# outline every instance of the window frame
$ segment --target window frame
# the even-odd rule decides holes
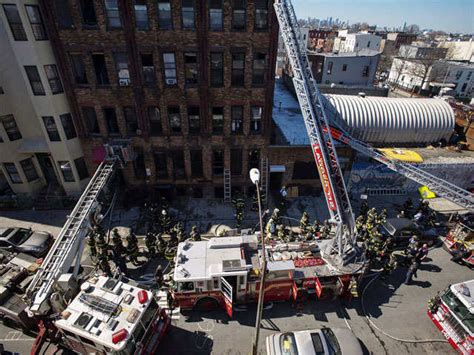
[[[136,111],[136,108],[133,106],[126,106],[122,107],[122,112],[124,117],[124,121],[126,126],[127,134],[130,136],[137,136],[137,132],[140,128],[138,123],[138,119]]]
[[[198,106],[188,106],[187,110],[188,118],[188,131],[190,135],[195,135],[200,133],[201,129],[201,120],[200,107]],[[197,128],[195,127],[194,126],[193,122],[197,122]],[[196,111],[197,108],[197,114],[194,112],[191,115],[191,111]],[[197,116],[197,120],[196,118],[192,118],[190,117],[195,117]]]
[[[244,116],[244,106],[240,105],[232,105],[231,108],[231,134],[236,135],[238,135],[243,134]],[[240,110],[240,117],[236,117],[235,114],[239,112]]]
[[[368,79],[369,75],[370,67],[368,65],[364,65],[362,71],[362,77],[367,77]]]
[[[268,57],[268,53],[258,52],[254,52],[252,60],[252,85],[255,86],[265,86],[267,82],[268,78],[267,77]],[[262,68],[255,67],[260,65],[258,62],[262,61],[262,59],[264,63]],[[261,75],[256,75],[256,73],[260,71],[261,69]],[[264,56],[264,59],[260,58],[257,57],[260,56]],[[261,76],[262,80],[258,80]]]
[[[140,53],[140,59],[141,63],[142,73],[143,84],[148,87],[152,87],[156,86],[156,72],[154,62],[154,58],[153,53]],[[152,66],[147,65],[146,67],[144,64],[144,56],[150,56],[151,60]],[[154,80],[147,80],[147,78],[150,78]],[[152,68],[152,70],[149,69]]]
[[[118,87],[127,87],[131,86],[131,76],[130,69],[129,60],[128,56],[126,52],[115,52],[113,54],[116,74],[117,82]],[[121,75],[122,70],[123,71],[122,78]],[[128,73],[128,77],[124,74]]]
[[[157,14],[158,20],[157,25],[158,23],[158,30],[173,30],[174,26],[173,27],[173,22],[172,7],[171,0],[158,0],[157,3]],[[165,26],[162,25],[162,20],[163,20],[160,16],[160,15],[163,11],[162,9],[160,12],[160,3],[165,4],[169,4],[169,20],[169,25]]]
[[[216,106],[211,108],[211,113],[212,133],[214,135],[222,135],[224,132],[224,107],[218,106]],[[220,115],[223,118],[216,119],[213,117],[218,116],[219,116],[219,114],[215,113],[214,112],[215,109],[220,109],[223,111]],[[215,122],[220,122],[219,125],[216,125]],[[215,129],[218,128],[220,129]]]
[[[225,165],[225,158],[224,154],[225,154],[224,148],[214,148],[216,149],[212,149],[212,162],[211,160],[212,175],[215,177],[223,176]],[[221,160],[221,165],[220,163],[217,167],[216,164],[216,154],[220,154],[223,156],[218,160]],[[217,170],[219,169],[220,171]]]
[[[49,138],[50,142],[57,142],[61,141],[61,138],[54,116],[42,116],[43,125]],[[49,122],[46,121],[48,120]]]
[[[224,16],[223,1],[221,0],[208,0],[208,13],[209,31],[216,31],[214,32],[224,31]],[[219,26],[215,27],[213,27],[212,22],[211,20],[213,16],[212,17],[213,10],[215,11],[216,10],[220,11],[220,21]],[[215,6],[214,2],[216,2],[219,1],[220,3],[220,7],[213,7]]]
[[[37,41],[44,41],[49,39],[48,34],[44,25],[44,22],[42,14],[40,9],[38,5],[30,4],[25,4],[25,9],[30,25],[32,31],[35,39]],[[34,20],[30,17],[30,13],[28,9],[32,9],[36,10],[36,14],[38,18],[36,21],[40,21],[38,22],[33,22]]]
[[[191,173],[191,177],[194,178],[202,178],[204,173],[203,165],[203,158],[202,149],[191,149],[190,151]]]
[[[91,56],[94,69],[96,85],[99,86],[109,86],[110,84],[110,79],[108,71],[105,53],[101,52],[97,52],[95,53],[91,53]],[[94,60],[94,56],[96,58],[102,58],[103,60],[103,64],[104,72],[99,73],[101,74],[105,74],[101,79],[100,76],[98,72],[97,71],[97,66],[98,62]]]
[[[231,25],[232,31],[245,32],[247,27],[247,0],[232,0],[232,5],[231,3],[232,9],[232,16]],[[236,27],[235,17],[236,11],[243,11],[243,27]],[[236,1],[242,1],[243,5],[244,6],[237,6],[235,5]]]
[[[250,110],[250,130],[252,134],[257,134],[262,132],[262,128],[263,124],[262,125],[263,115],[263,106],[257,105],[251,105]],[[254,114],[254,109],[257,109],[255,108],[260,108],[260,115],[258,119]],[[253,124],[258,124],[258,129],[255,129],[255,125]]]
[[[81,15],[82,25],[83,29],[94,29],[98,28],[97,13],[97,12],[94,5],[95,1],[94,0],[90,0],[92,4],[91,10],[92,9],[94,13],[93,14],[96,22],[92,21],[90,22],[92,23],[86,23],[84,13],[84,2],[89,0],[80,0],[79,3],[79,7]],[[89,14],[90,15],[93,13]]]
[[[60,29],[75,29],[74,20],[71,13],[71,9],[70,5],[68,1],[60,0],[55,0],[53,5],[54,7],[55,19],[57,24]],[[62,11],[58,12],[58,4],[63,5]],[[69,22],[69,25],[65,24]]]
[[[213,87],[223,87],[224,85],[224,77],[225,73],[224,66],[225,68],[224,57],[224,52],[210,52],[209,56],[210,62],[209,68],[210,72],[210,86]],[[220,57],[220,66],[218,67],[213,65],[213,56],[217,55],[221,56]],[[215,80],[218,79],[220,80]]]
[[[27,65],[23,67],[25,71],[30,84],[31,89],[34,96],[45,96],[46,94],[38,68],[36,65]],[[36,84],[37,86],[34,85]]]
[[[66,139],[67,140],[71,140],[69,139],[77,138],[77,131],[75,127],[73,118],[71,113],[67,113],[59,115],[61,123]]]
[[[182,132],[182,122],[181,111],[179,106],[168,106],[167,109],[168,120],[169,130],[171,134],[181,134]],[[172,119],[175,114],[179,119],[179,126],[179,130],[172,127],[178,127],[178,126],[174,126],[172,123]],[[171,112],[171,110],[174,110],[177,109],[177,112]]]
[[[166,152],[162,151],[157,151],[153,152],[153,157],[155,166],[155,170],[156,178],[159,179],[168,179],[170,175],[169,176],[168,167],[168,155]],[[159,160],[162,159],[160,164],[157,164],[161,161]]]
[[[234,52],[230,55],[232,56],[231,71],[231,86],[236,87],[245,87],[245,67],[246,53],[244,52]],[[235,62],[238,61],[242,61],[242,68],[235,68]],[[241,56],[239,55],[243,56],[243,58],[239,60],[234,57],[235,56]]]
[[[187,86],[193,86],[198,85],[200,81],[199,78],[199,63],[198,52],[187,51],[183,53],[184,70],[185,84]],[[188,76],[188,72],[192,73],[193,68],[196,70],[195,79],[191,77],[190,79]],[[187,62],[187,58],[192,58],[190,57],[195,57],[195,63]]]
[[[183,150],[172,150],[170,153],[172,164],[172,175],[174,180],[182,180],[186,179],[186,176],[185,159]]]
[[[73,81],[75,85],[89,85],[89,83],[85,62],[82,53],[69,53],[69,57],[71,68],[71,73],[73,77]],[[78,64],[83,67],[78,69],[80,69],[84,70],[83,71],[83,77],[84,81],[80,80],[76,80],[81,77],[80,76],[77,70],[79,65],[75,65]],[[79,58],[78,62],[75,58]]]
[[[231,148],[230,157],[230,165],[231,175],[234,176],[241,176],[243,172],[243,152],[242,148]],[[240,165],[236,167],[236,161],[237,161],[240,160]],[[238,153],[239,157],[237,158],[236,154],[237,155]]]
[[[5,131],[10,142],[11,141],[15,141],[23,138],[20,130],[16,122],[16,120],[13,114],[7,114],[9,115],[0,116],[0,121],[1,121]],[[8,118],[10,121],[10,127],[7,127],[6,122]],[[13,130],[16,132],[11,132]]]
[[[66,160],[62,161],[57,161],[58,166],[62,177],[64,182],[75,182],[74,171],[73,173],[73,168],[70,161]],[[67,167],[65,166],[69,166],[69,168],[64,168],[62,167]]]
[[[196,28],[196,4],[195,0],[181,0],[181,29],[186,30],[195,30]],[[192,25],[185,25],[185,14],[189,15],[192,11]],[[183,5],[186,2],[192,3],[192,7]]]
[[[20,14],[19,10],[16,4],[2,4],[2,7],[5,14],[5,16],[9,25],[12,36],[15,41],[28,41],[28,37],[25,30]],[[10,18],[9,13],[8,11],[7,13],[7,7],[14,7],[16,11],[16,15],[18,16],[18,19],[14,19]],[[15,22],[11,21],[14,20]]]
[[[123,23],[119,6],[119,1],[117,0],[103,0],[103,7],[104,13],[106,20],[106,27],[108,31],[112,30],[118,30],[123,29]],[[111,3],[111,2],[115,1],[115,5]],[[118,24],[114,22],[118,20]],[[110,7],[111,5],[117,7]]]
[[[329,75],[333,74],[332,73],[333,66],[333,62],[332,61],[328,61],[327,70],[326,74]]]
[[[35,165],[32,159],[33,158],[27,158],[20,161],[19,162],[22,169],[24,175],[28,183],[39,179],[39,175]]]
[[[163,72],[164,84],[169,87],[172,86],[176,86],[178,82],[177,71],[176,55],[175,52],[163,52],[162,54],[163,66]],[[173,57],[173,61],[168,61],[164,57],[168,55],[172,55]],[[174,83],[170,83],[166,82],[169,80],[174,80]],[[172,75],[168,75],[169,71],[170,72],[174,73]]]
[[[135,27],[138,31],[147,31],[151,28],[150,27],[148,12],[148,5],[146,0],[141,0],[142,3],[145,3],[143,4],[137,4],[137,0],[135,0],[133,4]],[[139,27],[138,25],[137,12],[137,6],[144,6],[145,12],[144,10],[146,21],[146,26],[144,27]],[[138,10],[138,11],[143,12],[143,8],[142,10]]]
[[[80,157],[73,160],[74,164],[74,166],[78,175],[79,181],[81,181],[85,179],[90,177],[84,157]],[[82,170],[83,167],[86,170]],[[82,165],[79,166],[78,163]],[[84,173],[85,171],[85,175]]]
[[[44,69],[47,80],[52,94],[54,95],[64,93],[64,90],[62,82],[59,71],[56,64],[50,64],[48,65],[44,65]]]
[[[267,31],[269,28],[269,12],[268,0],[255,0],[254,3],[254,31],[256,32],[260,32]],[[258,15],[256,14],[260,11],[261,11],[265,13],[265,22],[264,26],[257,26],[257,21]],[[259,5],[260,2],[262,5]],[[264,3],[265,6],[263,6]]]
[[[162,134],[163,134],[163,127],[161,119],[161,111],[159,107],[157,106],[148,106],[147,109],[147,114],[149,122],[149,126],[150,128],[149,130],[150,136],[158,136]],[[158,119],[151,120],[152,116],[151,110],[152,111],[154,111],[154,115],[156,118],[156,112],[158,112]],[[156,127],[160,127],[157,130]]]
[[[100,127],[95,107],[91,106],[83,106],[80,108],[82,116],[84,120],[86,129],[89,134],[94,135],[100,135]],[[95,122],[91,122],[89,113],[92,113],[93,111],[94,121]],[[88,114],[87,112],[88,110],[89,112]]]
[[[104,120],[106,124],[107,131],[107,135],[112,136],[116,136],[120,135],[120,128],[118,124],[117,113],[115,107],[103,107],[102,110],[104,116]],[[115,130],[111,132],[110,128],[112,127],[111,122],[108,118],[112,118],[112,116],[108,116],[105,112],[109,112],[113,113],[114,119],[113,125],[116,130],[115,132]]]
[[[13,184],[22,184],[23,182],[22,178],[14,162],[3,162],[4,169],[9,178],[10,182]],[[13,167],[15,171],[14,172],[8,167]],[[13,178],[12,175],[13,173],[16,177],[17,178]]]

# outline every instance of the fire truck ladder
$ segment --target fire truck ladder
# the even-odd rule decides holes
[[[372,147],[365,143],[358,141],[342,130],[331,128],[331,133],[332,137],[343,143],[347,144],[355,150],[368,156],[384,164],[391,169],[420,184],[426,186],[438,195],[443,197],[469,210],[474,211],[474,195],[467,191],[432,174],[412,164],[389,159]]]
[[[84,245],[85,238],[90,228],[90,220],[91,214],[95,212],[98,202],[97,200],[98,196],[113,174],[118,158],[112,157],[101,163],[76,205],[59,234],[52,247],[27,290],[27,294],[30,301],[30,305],[29,309],[31,313],[38,315],[44,314],[49,308],[48,299],[53,291],[56,282],[61,274],[68,272],[75,258],[76,258],[73,273],[76,277],[79,270],[81,256]]]
[[[274,5],[282,36],[292,69],[294,73],[293,81],[301,109],[325,195],[331,219],[336,225],[336,235],[331,249],[325,253],[339,256],[343,264],[349,257],[354,255],[353,251],[356,244],[356,234],[354,218],[347,191],[339,164],[333,140],[328,129],[329,125],[323,105],[322,100],[307,59],[306,46],[302,41],[293,7],[288,0],[276,0]]]
[[[261,189],[263,193],[262,200],[263,204],[267,204],[268,194],[268,189],[269,175],[268,160],[268,156],[267,158],[266,156],[261,158],[260,170],[261,174]]]
[[[228,168],[224,169],[224,202],[230,202],[231,200],[231,173],[230,169],[226,169]]]

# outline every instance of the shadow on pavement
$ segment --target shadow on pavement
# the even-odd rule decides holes
[[[214,342],[212,338],[202,331],[191,332],[177,327],[171,327],[168,333],[164,338],[158,349],[159,353],[166,354],[196,354],[203,355],[212,353]]]

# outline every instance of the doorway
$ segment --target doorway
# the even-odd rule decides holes
[[[283,172],[270,172],[270,182],[269,186],[271,191],[277,191],[279,192],[282,186],[283,178]]]
[[[36,157],[39,163],[42,172],[44,176],[47,183],[47,184],[54,183],[58,183],[57,177],[53,163],[48,153],[36,153]]]

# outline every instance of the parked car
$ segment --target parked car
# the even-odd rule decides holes
[[[28,254],[38,257],[45,255],[49,249],[53,241],[53,238],[51,234],[47,232],[37,231],[33,231],[31,228],[29,229],[14,227],[9,228],[0,228],[0,249],[18,252],[22,252]]]
[[[343,328],[324,328],[320,329],[299,331],[283,333],[279,333],[271,335],[266,338],[266,345],[267,355],[356,355],[363,354],[362,348],[356,336],[349,329]]]
[[[408,246],[410,238],[414,235],[417,235],[421,244],[427,243],[430,247],[439,243],[439,236],[435,228],[424,228],[418,225],[410,219],[406,218],[389,218],[385,223],[380,226],[381,232],[384,237],[391,237],[395,247],[403,248]]]

